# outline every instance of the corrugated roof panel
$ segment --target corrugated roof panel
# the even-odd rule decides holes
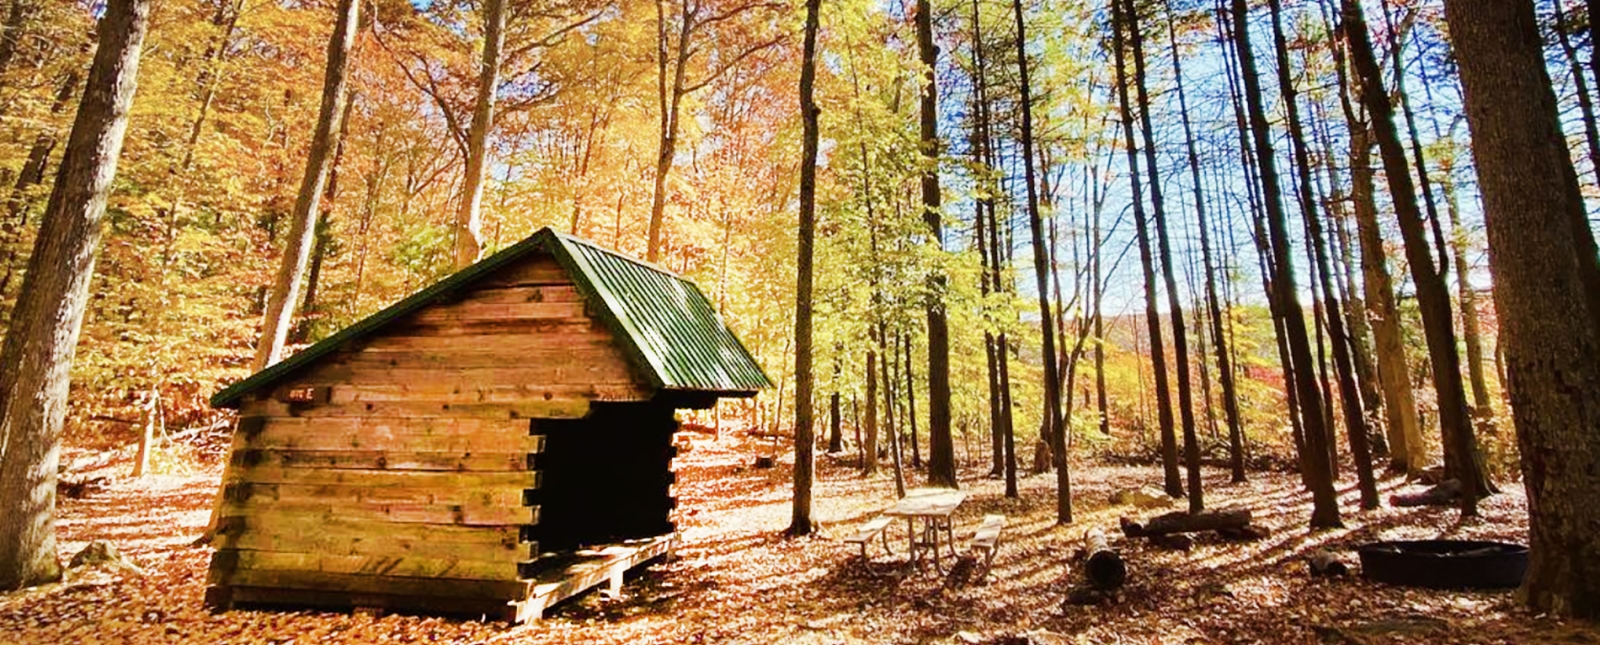
[[[560,236],[580,274],[613,315],[622,335],[632,340],[644,364],[654,370],[662,388],[671,389],[726,391],[754,391],[772,385],[743,346],[722,321],[702,292],[689,281],[666,271],[568,236]]]

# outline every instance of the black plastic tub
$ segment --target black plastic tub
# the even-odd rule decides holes
[[[1451,540],[1378,541],[1358,548],[1363,573],[1368,579],[1389,584],[1445,589],[1496,589],[1513,588],[1520,585],[1528,567],[1528,549],[1522,545],[1483,541]]]

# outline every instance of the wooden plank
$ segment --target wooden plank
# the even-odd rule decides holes
[[[486,286],[556,285],[569,285],[573,283],[570,277],[553,258],[546,256],[532,258],[505,268],[483,279],[479,284]]]
[[[488,561],[518,562],[538,557],[538,542],[516,540],[514,533],[509,541],[450,541],[442,539],[432,531],[425,531],[409,537],[392,536],[396,527],[428,527],[432,525],[375,525],[366,533],[352,535],[324,533],[305,528],[280,530],[269,527],[249,530],[217,540],[214,545],[219,549],[247,549],[273,551],[325,553],[331,555],[410,556]],[[501,527],[471,527],[485,531],[496,531],[488,536],[497,540],[505,540],[502,531],[517,531]],[[436,529],[453,527],[431,527]]]
[[[467,301],[448,305],[425,308],[412,314],[406,321],[415,324],[468,324],[480,322],[510,323],[531,320],[570,319],[588,319],[585,302],[538,302],[500,303]]]
[[[537,507],[520,506],[510,507],[432,504],[382,503],[359,503],[277,502],[252,500],[243,502],[225,502],[219,515],[223,517],[240,517],[261,522],[276,513],[304,518],[328,520],[335,518],[403,523],[472,526],[532,525],[537,523]]]
[[[486,286],[475,289],[464,296],[461,302],[468,303],[481,303],[576,302],[585,302],[584,297],[577,287],[570,285],[519,286]]]
[[[262,414],[278,417],[301,417],[314,418],[337,417],[443,417],[493,419],[582,419],[589,413],[589,401],[581,400],[545,399],[490,403],[467,403],[421,399],[411,400],[337,402],[340,392],[345,387],[334,386],[335,402],[328,405],[300,408],[274,402],[251,402],[247,407],[250,414]]]
[[[241,503],[290,502],[397,504],[427,504],[477,506],[522,506],[528,490],[537,489],[538,481],[528,486],[463,486],[453,482],[441,486],[379,487],[343,484],[302,484],[238,482],[224,484],[224,498]]]
[[[300,533],[314,533],[337,537],[364,538],[385,537],[397,540],[424,540],[437,543],[488,546],[511,549],[521,542],[531,541],[522,536],[525,527],[521,525],[483,526],[468,526],[449,524],[396,523],[383,519],[362,518],[260,508],[255,508],[247,515],[228,515],[225,530],[218,529],[220,535],[241,537],[251,534],[291,536]]]
[[[471,404],[517,403],[523,405],[546,404],[552,409],[559,409],[564,405],[582,405],[590,401],[645,401],[651,398],[653,391],[642,384],[556,384],[510,383],[474,385],[423,382],[419,383],[383,385],[357,385],[343,384],[334,386],[330,405],[345,405],[352,403],[416,401]]]
[[[529,365],[541,365],[565,363],[611,363],[627,364],[627,359],[609,338],[581,337],[570,343],[552,343],[534,348],[508,350],[501,347],[499,343],[487,342],[470,347],[458,347],[420,350],[391,348],[369,349],[330,359],[330,364],[340,364],[362,369],[415,368],[438,370],[454,370],[524,368]]]
[[[235,571],[250,569],[312,571],[328,573],[417,578],[457,579],[499,581],[514,581],[518,579],[518,564],[513,561],[483,561],[432,557],[385,555],[334,555],[312,552],[285,552],[250,550],[238,550]]]
[[[427,328],[427,333],[399,333],[406,330],[388,330],[383,334],[367,338],[349,350],[356,353],[406,351],[463,351],[492,349],[510,354],[519,354],[563,347],[617,347],[614,335],[599,321],[590,320],[584,322],[570,321],[529,323],[520,331],[513,333],[488,333],[478,334],[448,333],[432,327]]]
[[[547,559],[534,565],[538,570],[531,576],[535,584],[529,597],[543,600],[547,606],[583,592],[602,583],[620,578],[621,573],[647,561],[668,553],[676,539],[675,533],[589,550],[584,550],[568,556]]]
[[[539,472],[530,470],[511,472],[461,472],[352,469],[344,470],[301,468],[289,468],[273,465],[258,465],[253,467],[232,469],[225,477],[225,483],[242,482],[265,484],[342,485],[382,488],[429,488],[439,490],[470,489],[479,487],[524,489],[538,487],[540,480]]]
[[[512,321],[482,320],[466,323],[458,321],[432,322],[419,322],[408,318],[396,321],[384,329],[384,334],[403,337],[500,337],[504,338],[545,336],[550,337],[560,337],[602,334],[610,334],[603,321],[592,318],[576,318],[522,319]]]
[[[462,598],[434,595],[405,595],[389,593],[358,593],[265,587],[234,586],[226,588],[230,606],[288,606],[343,610],[358,608],[369,608],[453,615],[471,618],[485,616],[492,620],[515,620],[516,609],[499,598],[481,599]],[[209,588],[207,598],[213,594]]]
[[[542,447],[542,441],[528,436],[529,421],[505,419],[365,417],[329,417],[319,418],[300,417],[296,418],[274,418],[254,434],[247,437],[249,448],[293,450],[341,450],[348,449],[431,452],[538,452]]]
[[[229,577],[227,584],[237,589],[241,587],[255,587],[325,591],[365,594],[386,594],[449,597],[465,599],[493,599],[503,601],[519,601],[526,598],[531,583],[524,581],[494,581],[385,576],[322,572],[262,569],[238,569]]]
[[[458,386],[480,387],[511,383],[536,385],[549,384],[626,384],[640,382],[634,375],[633,365],[622,359],[620,353],[608,358],[595,357],[591,363],[581,356],[570,360],[541,363],[532,362],[517,364],[514,360],[501,367],[452,367],[448,368],[403,366],[361,365],[342,363],[329,363],[302,377],[300,382],[308,384],[349,385],[401,385],[431,382]]]
[[[359,450],[301,450],[244,448],[234,450],[230,463],[235,467],[277,466],[291,468],[434,471],[460,471],[481,472],[516,471],[528,469],[528,453],[519,451],[494,453]]]

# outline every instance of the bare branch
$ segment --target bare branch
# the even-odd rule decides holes
[[[704,87],[713,82],[722,75],[736,66],[746,58],[755,53],[775,47],[784,41],[782,35],[768,41],[745,50],[718,68],[705,78],[698,82],[686,85],[680,93],[686,95]]]

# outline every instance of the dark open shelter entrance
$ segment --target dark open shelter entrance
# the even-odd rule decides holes
[[[672,409],[653,403],[596,403],[589,417],[582,419],[544,419],[532,421],[532,434],[545,436],[544,451],[534,458],[542,475],[539,488],[530,492],[541,513],[533,532],[542,552],[568,551],[595,545],[672,533],[670,513],[676,502],[670,491],[674,478],[670,463],[675,451],[671,438],[677,428]]]

